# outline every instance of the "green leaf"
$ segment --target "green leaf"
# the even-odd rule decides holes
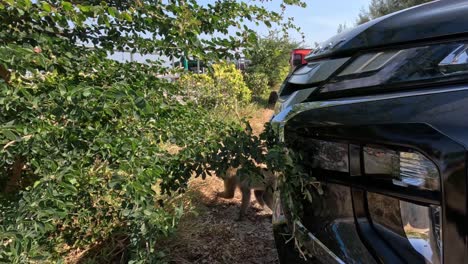
[[[133,21],[131,20],[133,20],[131,15],[127,12],[125,12],[121,13],[122,16],[126,21],[131,22]]]
[[[65,11],[70,11],[74,8],[73,7],[72,3],[71,3],[67,1],[62,1],[62,6]]]
[[[88,97],[91,93],[91,91],[90,90],[86,90],[83,92],[83,96],[86,97]]]
[[[75,185],[78,183],[76,179],[75,178],[71,178],[67,180],[72,184]]]
[[[3,130],[2,133],[5,138],[11,141],[16,140],[17,138],[17,136],[10,130]]]
[[[79,10],[84,13],[86,13],[90,11],[91,10],[91,6],[85,5],[78,5]]]
[[[45,11],[50,13],[52,9],[51,5],[48,3],[44,1],[43,1],[41,5],[42,9]]]
[[[114,7],[108,7],[108,9],[107,9],[110,16],[115,17],[116,17],[117,9]]]
[[[33,185],[33,188],[35,188],[42,182],[40,181],[35,181]]]

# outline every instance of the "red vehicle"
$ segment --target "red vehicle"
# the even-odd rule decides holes
[[[292,49],[290,61],[291,69],[293,69],[298,66],[303,65],[307,63],[305,59],[305,57],[313,50],[311,49],[294,49],[293,51]]]
[[[311,51],[312,53],[312,49],[295,49],[291,51],[290,64],[290,72],[292,72],[296,67],[307,64],[307,62],[305,58]],[[276,91],[272,91],[269,96],[268,103],[272,107],[276,102],[278,98],[278,94]]]

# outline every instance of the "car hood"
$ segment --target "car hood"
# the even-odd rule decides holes
[[[352,53],[358,50],[362,50],[376,48],[391,45],[404,44],[417,41],[421,41],[468,33],[468,1],[464,0],[441,0],[431,2],[393,13],[373,20],[337,35],[328,40],[318,49],[305,58],[309,61],[336,55],[344,55]]]

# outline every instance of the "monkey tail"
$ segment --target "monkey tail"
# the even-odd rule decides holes
[[[262,190],[254,190],[254,194],[258,203],[263,207],[265,204],[264,197],[263,199],[264,191]]]

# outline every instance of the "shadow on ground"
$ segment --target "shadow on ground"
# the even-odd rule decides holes
[[[205,180],[195,179],[190,183],[190,194],[196,214],[189,214],[183,218],[179,226],[177,234],[169,239],[161,242],[158,250],[163,250],[168,253],[167,260],[171,263],[243,263],[278,263],[277,256],[271,226],[271,211],[267,208],[263,209],[256,201],[252,200],[246,219],[239,222],[234,220],[238,217],[241,200],[241,193],[237,190],[234,198],[229,200],[217,197],[216,193],[223,190],[223,184],[221,180],[215,177],[210,177]]]

